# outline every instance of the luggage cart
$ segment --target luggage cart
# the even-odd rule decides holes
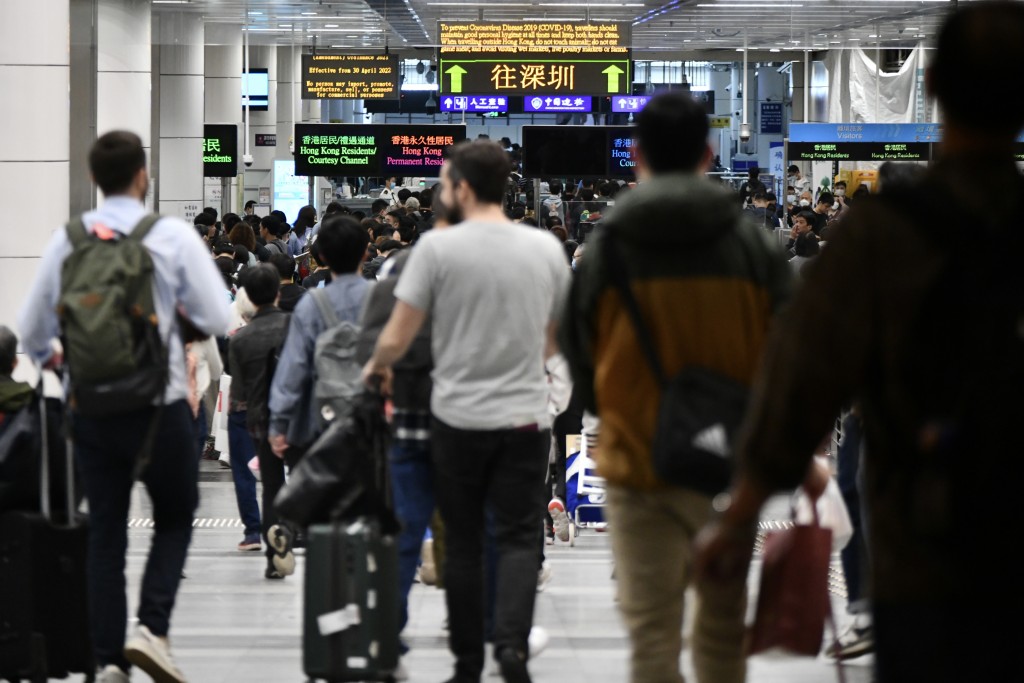
[[[570,546],[573,547],[581,529],[592,528],[602,528],[606,526],[603,509],[606,505],[605,479],[593,474],[597,464],[588,454],[588,439],[580,435],[571,435],[567,437],[566,451],[568,455],[566,465],[566,509],[570,519]]]

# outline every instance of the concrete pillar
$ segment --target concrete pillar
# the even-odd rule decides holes
[[[733,113],[732,105],[735,92],[731,89],[732,77],[732,70],[726,71],[710,71],[710,87],[715,93],[715,117],[731,117]],[[723,166],[731,167],[732,143],[733,138],[731,127],[722,129],[712,129],[710,135],[710,143],[715,154],[720,156]]]
[[[251,169],[246,169],[246,173],[257,173],[261,171],[271,171],[276,152],[274,147],[254,147],[255,134],[276,134],[278,118],[277,91],[277,80],[278,66],[276,45],[255,45],[256,36],[251,35],[249,48],[250,54],[250,69],[268,69],[269,85],[269,105],[267,111],[252,111],[249,127],[249,149],[255,160]]]
[[[242,140],[242,109],[241,78],[243,69],[242,54],[242,25],[208,23],[205,27],[205,39],[203,73],[204,77],[204,119],[206,123],[234,124],[239,126],[239,158],[244,151]],[[205,180],[204,205],[220,206],[216,199],[220,195],[221,178],[212,178]],[[230,204],[237,214],[242,212],[238,192],[238,178],[231,179],[231,193]]]
[[[147,0],[97,0],[97,63],[96,124],[98,137],[112,130],[122,129],[136,133],[141,139],[148,156],[151,150],[151,91],[152,85],[151,62],[151,3]],[[151,174],[157,182],[159,178],[151,167]],[[146,202],[152,208],[152,196]]]
[[[277,145],[274,156],[280,160],[291,156],[290,140],[294,132],[292,127],[293,121],[301,121],[301,112],[297,101],[301,94],[294,87],[298,74],[297,62],[301,53],[301,47],[281,46],[277,51]]]
[[[179,216],[189,221],[205,206],[202,153],[204,113],[203,95],[204,87],[204,27],[200,15],[174,11],[154,15],[154,33],[159,39],[158,92],[159,96],[158,201],[160,214]]]
[[[5,0],[0,28],[0,92],[8,93],[8,105],[0,109],[0,183],[7,198],[8,208],[19,224],[6,230],[3,247],[0,251],[0,323],[14,329],[18,310],[35,275],[39,259],[54,230],[68,220],[69,173],[88,173],[84,168],[71,169],[69,161],[69,0]],[[15,101],[27,96],[38,105]],[[45,27],[46,39],[40,39],[40,27]]]

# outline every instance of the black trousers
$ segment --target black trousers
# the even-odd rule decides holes
[[[123,655],[127,617],[126,575],[127,527],[135,464],[154,419],[156,408],[151,408],[107,418],[88,418],[77,415],[73,418],[75,456],[88,500],[90,529],[87,568],[90,597],[90,623],[97,662],[100,666],[115,664],[126,670],[129,666]],[[154,531],[142,582],[137,619],[155,635],[166,636],[192,534],[193,516],[198,504],[198,460],[190,410],[184,400],[166,405],[162,410],[142,479],[152,500]]]
[[[270,545],[267,533],[270,527],[280,522],[274,504],[274,500],[285,483],[285,462],[282,458],[278,458],[272,451],[267,438],[258,439],[254,438],[260,470],[260,476],[262,487],[262,531],[266,544],[266,555],[269,561],[275,552]]]
[[[538,548],[543,531],[544,483],[550,435],[548,431],[534,428],[476,431],[456,429],[435,418],[432,427],[432,451],[435,473],[435,493],[446,530],[446,558],[445,579],[451,649],[456,658],[456,678],[461,681],[479,681],[484,662],[484,539],[486,507],[492,511],[498,550],[497,583],[494,622],[495,653],[509,647],[526,654],[532,623],[540,558]]]

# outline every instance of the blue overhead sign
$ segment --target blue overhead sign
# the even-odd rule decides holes
[[[616,96],[612,98],[612,113],[636,113],[642,110],[650,100],[651,96]]]
[[[441,98],[440,103],[440,112],[447,112],[489,113],[493,112],[506,113],[508,109],[508,96],[480,95],[448,95]]]
[[[592,96],[562,96],[536,95],[523,97],[524,111],[528,113],[534,112],[543,113],[547,112],[554,113],[588,113],[592,111]]]
[[[760,103],[760,134],[781,134],[783,127],[783,107],[782,103],[766,102]]]
[[[925,143],[941,141],[941,126],[935,123],[889,124],[867,123],[842,123],[838,124],[820,123],[795,124],[790,125],[789,142],[838,143],[865,142],[894,142],[901,143],[920,142]]]

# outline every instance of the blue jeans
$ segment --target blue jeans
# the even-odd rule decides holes
[[[246,410],[229,414],[228,421],[230,461],[239,513],[244,526],[246,538],[261,536],[260,512],[256,492],[256,478],[248,466],[249,461],[255,456],[255,448],[246,426]]]
[[[400,632],[408,622],[408,598],[419,562],[423,540],[435,508],[433,467],[429,442],[423,442],[421,446],[393,444],[389,455],[393,497],[396,514],[402,526],[398,541],[399,561],[399,582],[401,602]]]
[[[89,534],[87,568],[90,603],[90,628],[97,662],[101,667],[113,663],[126,671],[129,666],[123,655],[128,609],[125,574],[128,520],[135,464],[157,410],[150,407],[135,412],[103,418],[72,417],[75,457],[89,503]],[[166,636],[192,534],[193,515],[198,503],[198,458],[194,457],[195,443],[191,426],[191,414],[184,400],[164,406],[149,451],[149,461],[141,476],[153,504],[154,531],[142,582],[137,619],[155,635]]]

